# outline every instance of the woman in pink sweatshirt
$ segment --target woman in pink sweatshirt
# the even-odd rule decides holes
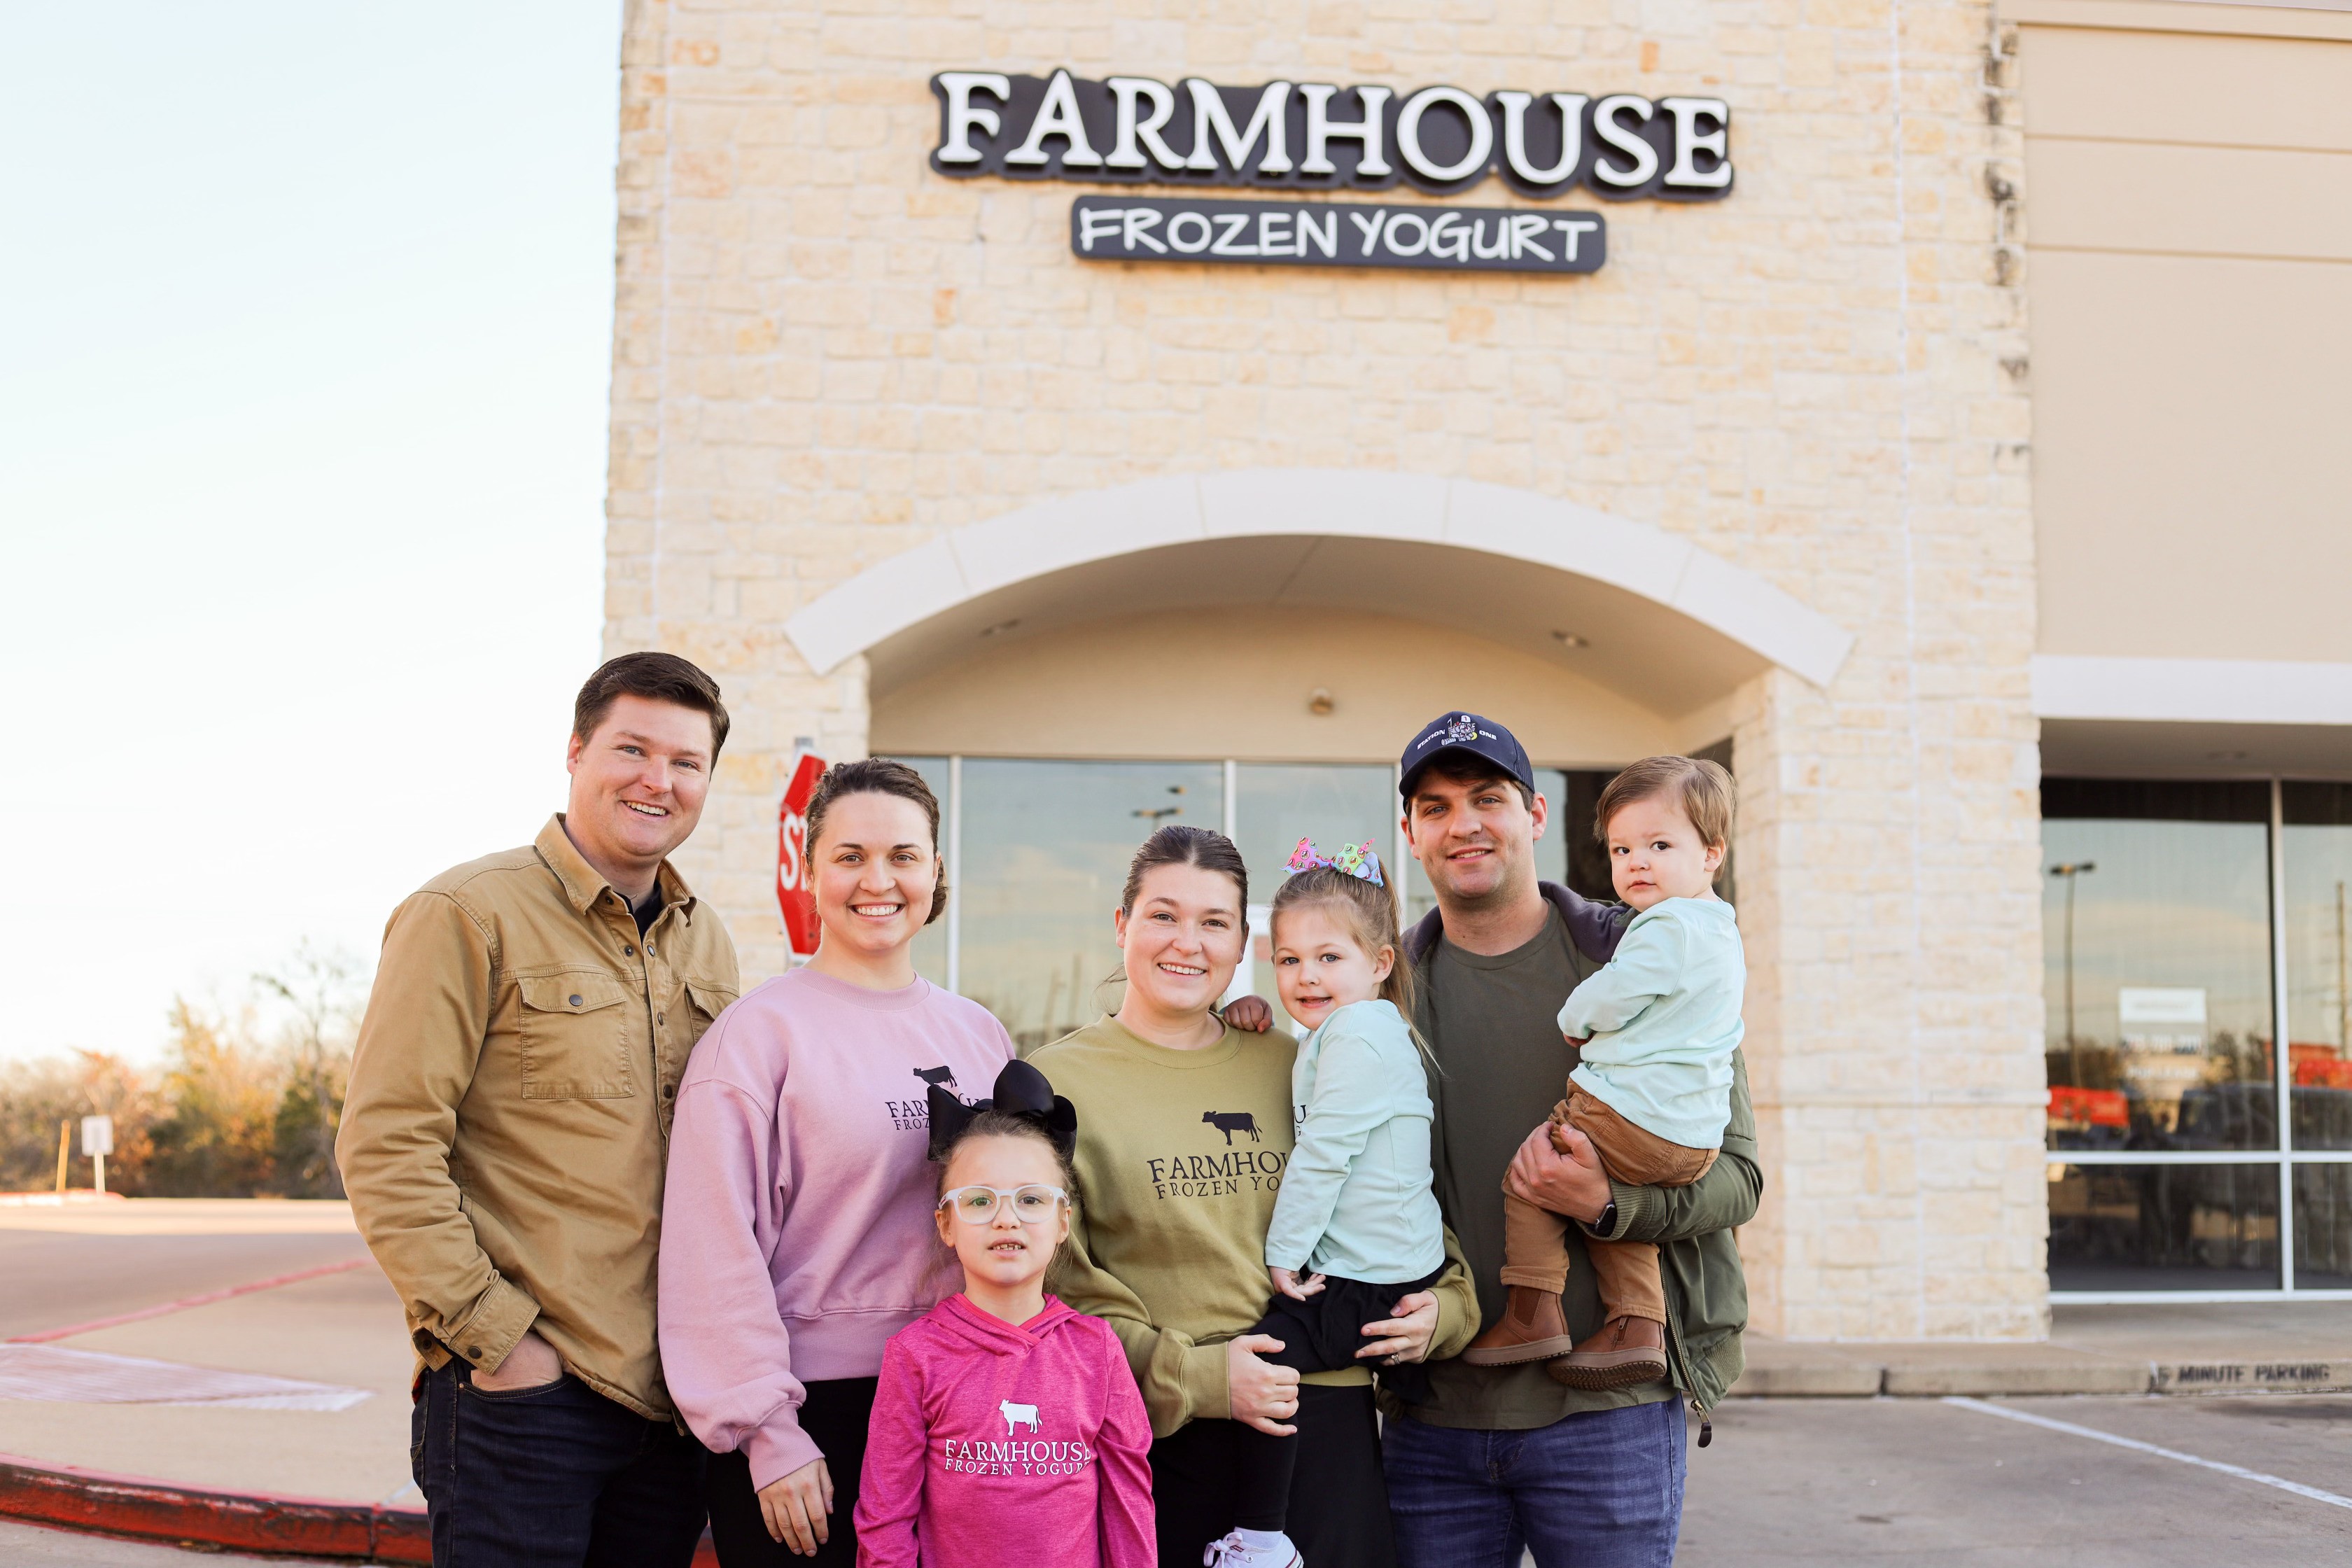
[[[935,1240],[926,1091],[937,1086],[956,1104],[982,1093],[1013,1053],[1003,1027],[981,1007],[918,978],[909,952],[916,935],[945,905],[936,798],[910,767],[876,758],[835,766],[825,773],[808,809],[805,852],[823,934],[809,965],[763,984],[725,1011],[698,1043],[679,1088],[672,1131],[659,1262],[659,1342],[667,1388],[693,1432],[713,1453],[706,1486],[715,1544],[724,1568],[789,1563],[852,1563],[857,1549],[851,1520],[884,1343],[955,1289],[954,1268]]]
[[[856,1511],[859,1568],[1152,1568],[1156,1558],[1148,1416],[1120,1342],[1105,1321],[1079,1314],[1043,1292],[1045,1270],[1069,1232],[1069,1154],[1076,1116],[1034,1067],[1009,1064],[977,1110],[931,1091],[932,1141],[941,1163],[937,1228],[962,1268],[965,1288],[890,1341],[884,1356]]]

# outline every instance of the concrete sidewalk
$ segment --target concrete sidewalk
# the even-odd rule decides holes
[[[2052,1338],[2042,1343],[1886,1342],[1807,1342],[1748,1335],[1746,1373],[1731,1391],[1734,1397],[1916,1397],[2062,1394],[2161,1394],[2337,1392],[2352,1388],[2352,1308],[2339,1301],[2193,1305],[2165,1304],[2055,1307]]]

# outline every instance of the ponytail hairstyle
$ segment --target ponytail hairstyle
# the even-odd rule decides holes
[[[1171,823],[1157,828],[1132,857],[1122,892],[1121,911],[1130,914],[1147,872],[1167,865],[1191,865],[1229,876],[1235,883],[1239,903],[1245,911],[1248,903],[1246,866],[1233,842],[1221,833],[1194,826]]]
[[[804,855],[814,860],[830,809],[841,798],[862,794],[887,795],[909,801],[924,812],[929,828],[935,857],[939,852],[941,808],[936,796],[917,770],[897,760],[878,757],[832,764],[820,777],[805,813]],[[938,921],[947,907],[949,891],[943,862],[938,872],[926,925]]]
[[[1381,947],[1388,947],[1392,952],[1391,969],[1380,984],[1378,995],[1393,1005],[1411,1028],[1414,1016],[1415,987],[1412,967],[1402,940],[1395,889],[1387,882],[1377,884],[1328,864],[1291,874],[1281,885],[1272,904],[1272,921],[1278,922],[1284,911],[1308,906],[1331,910],[1366,955],[1376,958]]]

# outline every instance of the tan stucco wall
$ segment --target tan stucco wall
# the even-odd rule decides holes
[[[2183,5],[2137,10],[2133,20],[2185,29],[2296,25],[2337,37],[2281,37],[2105,26],[2032,25],[2022,29],[2031,224],[2035,499],[2042,589],[2039,648],[2052,654],[2326,661],[2352,661],[2352,618],[2342,612],[2342,585],[2351,578],[2352,391],[2352,65],[2351,18],[2334,12]],[[2095,5],[2056,14],[2098,23]]]
[[[1828,689],[1774,670],[1735,693],[1752,1072],[1769,1170],[1765,1211],[1742,1235],[1757,1326],[1811,1337],[2030,1336],[2043,1331],[2036,750],[2026,690],[2035,618],[2026,451],[2024,298],[2009,205],[1988,195],[1988,164],[2018,173],[2017,133],[1986,115],[2008,100],[1983,4],[1711,0],[1625,10],[1587,2],[1406,15],[1292,3],[1201,6],[1189,21],[1143,3],[813,7],[760,0],[634,1],[626,41],[606,642],[669,647],[711,667],[741,719],[688,870],[730,918],[752,974],[781,961],[768,891],[775,793],[794,736],[850,756],[869,743],[866,660],[814,674],[782,631],[787,616],[859,570],[940,532],[1037,500],[1167,472],[1302,464],[1486,479],[1565,498],[1696,541],[1854,632],[1858,642]],[[1255,82],[1275,76],[1549,89],[1719,92],[1733,103],[1738,190],[1719,205],[1612,206],[1609,267],[1583,279],[1079,266],[1066,249],[1070,186],[950,182],[929,174],[935,69],[1053,68]]]
[[[877,752],[1102,757],[1234,757],[1242,760],[1394,762],[1401,742],[1465,691],[1475,691],[1486,710],[1505,714],[1523,744],[1546,764],[1597,768],[1723,738],[1722,733],[1685,741],[1652,711],[1570,672],[1448,627],[1344,611],[1193,610],[1129,615],[1022,638],[961,660],[875,700],[870,741]],[[1332,710],[1318,717],[1308,707],[1317,690],[1328,694]]]

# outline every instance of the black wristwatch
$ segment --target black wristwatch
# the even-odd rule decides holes
[[[1598,1238],[1607,1239],[1613,1236],[1617,1222],[1617,1206],[1612,1198],[1597,1218],[1587,1226],[1588,1230]]]

